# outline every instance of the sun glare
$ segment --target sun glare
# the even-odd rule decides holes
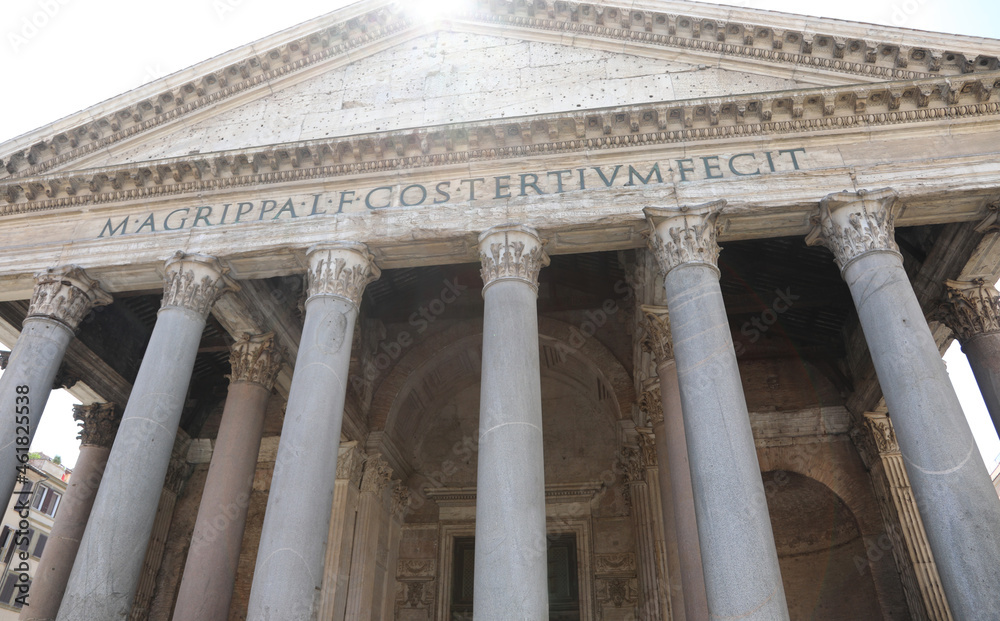
[[[430,21],[448,17],[471,7],[471,0],[410,0],[406,5],[408,11],[412,12],[414,18],[426,21]]]

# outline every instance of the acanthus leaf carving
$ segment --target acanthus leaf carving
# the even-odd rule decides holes
[[[877,450],[880,455],[897,452],[899,451],[899,447],[891,420],[887,415],[874,413],[865,413],[865,426],[871,434]]]
[[[1000,333],[1000,291],[984,279],[978,278],[969,281],[946,281],[947,290],[943,316],[944,321],[955,334],[959,341],[965,344],[977,336]]]
[[[665,307],[646,305],[641,305],[641,309],[645,320],[643,324],[646,334],[641,343],[643,350],[653,355],[656,359],[657,364],[662,364],[674,358],[672,338],[669,321],[669,310]]]
[[[278,350],[274,342],[273,333],[258,335],[244,334],[231,348],[230,362],[232,371],[230,378],[232,383],[243,382],[258,384],[269,390],[273,387],[276,378],[283,364],[284,353]]]
[[[187,309],[206,317],[217,299],[227,291],[237,290],[238,286],[228,276],[229,268],[223,266],[219,260],[213,257],[197,254],[189,254],[179,251],[165,262],[164,291],[161,308],[176,307]]]
[[[363,466],[366,460],[366,455],[355,442],[350,445],[346,445],[342,444],[339,450],[336,473],[336,479],[349,479],[354,486],[360,485]]]
[[[26,318],[44,317],[56,320],[75,331],[85,316],[95,307],[107,305],[113,302],[112,297],[102,289],[99,283],[87,275],[83,268],[73,265],[51,268],[35,275],[35,286]]]
[[[77,437],[81,441],[81,445],[91,445],[109,449],[112,445],[119,425],[121,421],[121,414],[114,403],[95,403],[88,405],[77,404],[73,406],[73,418],[80,423],[81,428]]]
[[[646,416],[651,426],[655,426],[664,421],[663,414],[663,407],[659,381],[652,381],[642,393],[640,397],[639,404],[640,409]]]
[[[380,277],[381,273],[374,261],[374,257],[364,244],[349,242],[335,242],[321,244],[311,247],[307,253],[309,260],[308,283],[308,299],[320,296],[340,297],[359,307],[366,286]]]
[[[642,461],[642,456],[639,448],[630,446],[626,446],[621,449],[620,456],[624,479],[628,483],[640,483],[645,481],[645,470]]]
[[[481,263],[481,275],[484,285],[483,292],[495,282],[503,280],[519,280],[525,282],[537,292],[538,276],[541,268],[549,264],[549,259],[544,250],[545,243],[534,229],[519,225],[504,225],[491,228],[479,236],[479,247]]]
[[[385,489],[391,480],[392,470],[381,454],[375,454],[368,457],[365,464],[360,486],[361,492],[365,492],[380,495]]]
[[[650,207],[645,207],[644,212],[651,229],[650,246],[659,263],[661,272],[665,275],[674,268],[688,264],[699,264],[708,265],[718,272],[717,262],[720,251],[717,241],[719,214],[726,204],[723,199],[695,206],[683,207],[679,210]]]
[[[832,251],[836,262],[842,271],[857,258],[872,252],[888,252],[900,254],[894,238],[894,219],[897,194],[893,189],[885,188],[873,191],[842,192],[829,195],[821,201],[819,215],[806,239],[807,245],[824,245]]]

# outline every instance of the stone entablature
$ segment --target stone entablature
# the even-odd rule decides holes
[[[681,50],[697,55],[773,63],[794,70],[805,67],[816,71],[848,75],[864,81],[920,78],[934,75],[953,76],[998,68],[997,50],[981,50],[986,40],[926,34],[922,39],[933,45],[900,44],[900,30],[886,28],[878,36],[847,25],[821,20],[805,22],[768,14],[769,24],[760,23],[762,15],[752,12],[733,13],[711,7],[699,7],[701,15],[690,15],[691,5],[665,2],[661,11],[545,0],[525,5],[479,0],[474,7],[448,16],[458,24],[495,25],[556,37],[573,37],[643,45],[654,49]],[[144,90],[145,98],[116,109],[89,110],[76,127],[69,123],[55,136],[45,136],[2,156],[2,176],[17,177],[37,175],[265,84],[378,44],[391,36],[418,29],[420,23],[397,6],[388,5],[352,14],[344,22],[343,11],[330,16],[332,22],[319,30],[299,29],[292,40],[265,40],[264,50],[244,49],[214,64],[214,69],[183,83],[169,85],[167,78]]]
[[[902,124],[948,118],[985,117],[1000,115],[996,94],[1000,86],[1000,71],[951,80],[931,79],[883,84],[845,85],[757,95],[738,95],[529,116],[517,121],[502,119],[452,124],[435,129],[390,131],[216,153],[210,157],[172,158],[89,169],[86,174],[75,172],[38,175],[42,170],[0,184],[0,197],[6,204],[0,215],[242,187],[331,178],[367,173],[504,160],[512,158],[658,145],[677,145],[706,140],[776,135]]]

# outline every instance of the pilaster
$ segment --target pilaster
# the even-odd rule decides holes
[[[850,431],[852,439],[869,470],[888,538],[910,610],[915,619],[934,621],[951,621],[952,618],[926,533],[910,485],[891,420],[887,414],[869,412],[864,415],[863,423]]]

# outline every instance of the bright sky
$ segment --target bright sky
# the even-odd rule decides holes
[[[136,87],[265,36],[349,4],[343,0],[278,2],[271,0],[174,0],[166,4],[132,0],[1,0],[0,5],[0,65],[3,69],[5,87],[0,103],[0,143]],[[918,29],[1000,38],[1000,3],[995,0],[842,0],[835,2],[792,0],[734,0],[712,3],[816,15]],[[964,356],[956,344],[945,357],[987,465],[993,468],[1000,455],[1000,445]],[[62,457],[64,465],[74,466],[78,453],[77,428],[71,416],[72,397],[60,390],[52,395],[31,449]],[[429,10],[439,10],[462,0],[405,0],[406,6],[426,5]],[[628,5],[628,0],[621,0],[613,4]]]

